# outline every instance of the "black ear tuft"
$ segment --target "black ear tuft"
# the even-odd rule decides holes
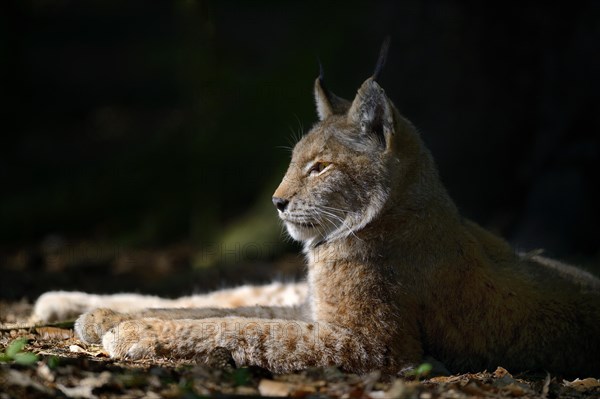
[[[372,76],[373,81],[378,81],[383,68],[386,62],[390,43],[391,40],[389,34],[384,40],[381,47],[375,70]]]
[[[322,86],[324,83],[324,68],[320,58],[317,57],[317,61],[319,66],[319,75],[318,77]]]
[[[350,106],[350,102],[335,95],[335,94],[328,90],[324,80],[324,70],[321,62],[318,59],[319,67],[319,76],[315,81],[314,90],[315,103],[320,120],[323,120],[332,115],[340,115],[346,113]]]
[[[332,93],[330,92],[325,83],[325,74],[323,65],[319,57],[317,60],[319,67],[319,73],[318,80],[321,88],[325,94],[328,98],[329,102],[331,99]]]

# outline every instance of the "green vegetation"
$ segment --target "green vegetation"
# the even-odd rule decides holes
[[[27,352],[23,351],[28,342],[26,338],[20,338],[11,342],[7,347],[4,353],[0,353],[0,362],[13,362],[17,364],[24,365],[30,365],[35,364],[38,360],[38,356],[31,352]]]
[[[433,367],[430,363],[424,363],[407,373],[405,375],[413,377],[417,380],[419,380],[427,376],[431,371]]]

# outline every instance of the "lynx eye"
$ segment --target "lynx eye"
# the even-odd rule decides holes
[[[308,175],[316,175],[320,174],[332,164],[331,162],[315,162],[311,167],[308,172]]]

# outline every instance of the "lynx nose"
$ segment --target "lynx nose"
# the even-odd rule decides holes
[[[277,197],[273,197],[272,200],[273,203],[278,210],[278,211],[282,212],[285,211],[286,208],[289,203],[289,201],[285,199]]]

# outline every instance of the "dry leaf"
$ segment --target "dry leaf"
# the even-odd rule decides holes
[[[272,380],[262,379],[259,384],[258,389],[262,396],[267,396],[271,397],[276,396],[289,396],[293,390],[293,384],[286,383]]]
[[[270,380],[266,379],[262,379],[259,384],[258,389],[262,396],[271,396],[269,397],[278,396],[285,396],[302,397],[312,393],[315,393],[316,391],[315,387],[311,386],[283,382]]]
[[[84,349],[77,345],[70,345],[69,347],[69,351],[75,353],[86,353],[86,351]]]
[[[73,330],[54,327],[40,327],[35,330],[39,334],[41,338],[45,340],[56,339],[66,339],[73,338],[74,336]]]
[[[496,378],[502,378],[506,376],[510,377],[512,380],[512,375],[505,369],[501,367],[496,367],[498,368],[494,371],[493,376]]]
[[[571,382],[565,380],[563,384],[568,387],[572,388],[580,392],[585,392],[596,388],[600,388],[600,380],[593,378],[587,378],[582,380],[578,378]]]
[[[69,347],[69,351],[75,353],[81,353],[86,354],[90,356],[97,357],[108,357],[108,353],[101,347],[97,346],[92,346],[91,350],[86,350],[81,347],[82,346],[76,345],[70,345]],[[98,349],[93,349],[96,348]]]
[[[433,377],[428,379],[429,382],[438,383],[450,383],[459,381],[462,377],[460,376],[436,376],[438,377]]]

